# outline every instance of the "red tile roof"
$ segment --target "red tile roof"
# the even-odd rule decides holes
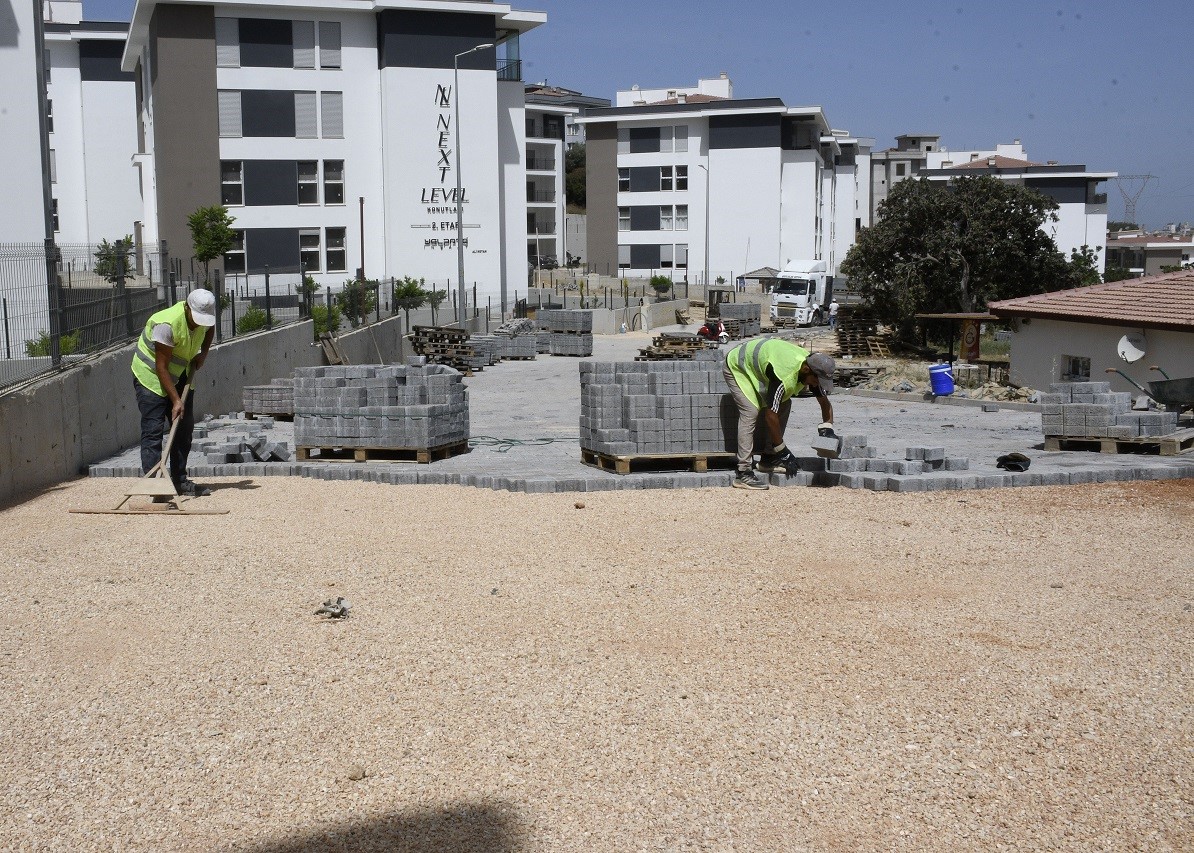
[[[1179,272],[1065,290],[990,303],[989,310],[999,317],[1024,317],[1107,324],[1120,326],[1167,329],[1194,333],[1194,270],[1184,270]]]
[[[997,155],[993,157],[995,168],[1022,168],[1045,165],[1040,163]],[[990,168],[989,157],[981,157],[962,163],[956,163],[952,166],[947,168],[960,169],[964,168],[971,169],[983,169]]]

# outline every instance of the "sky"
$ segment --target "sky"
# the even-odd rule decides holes
[[[549,22],[522,37],[523,80],[548,83],[610,99],[637,83],[644,88],[695,86],[698,80],[727,72],[737,98],[779,97],[789,106],[821,105],[832,127],[875,139],[877,151],[894,146],[898,133],[939,133],[942,146],[951,150],[986,149],[1020,138],[1031,161],[1086,165],[1091,171],[1116,171],[1124,178],[1106,183],[1111,220],[1124,218],[1124,192],[1137,194],[1136,220],[1150,228],[1194,220],[1194,111],[1190,110],[1189,88],[1194,79],[1194,53],[1189,52],[1189,0],[1045,0],[866,2],[808,3],[797,0],[598,0],[525,0],[513,8],[547,12]],[[133,0],[83,0],[88,20],[128,20]],[[1147,182],[1125,177],[1153,175]]]

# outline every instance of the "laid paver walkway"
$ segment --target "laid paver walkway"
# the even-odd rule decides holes
[[[402,484],[455,484],[533,492],[596,491],[623,489],[730,486],[731,472],[614,474],[582,464],[578,439],[580,408],[578,365],[581,361],[630,361],[655,333],[638,333],[594,338],[594,355],[586,358],[540,356],[532,361],[506,361],[482,370],[468,380],[471,431],[475,445],[469,453],[427,465],[386,462],[309,462],[208,465],[196,454],[190,467],[192,477],[297,475],[321,479],[357,479]],[[903,459],[908,446],[944,447],[948,456],[968,458],[969,470],[916,475],[851,478],[850,486],[896,491],[959,489],[1194,477],[1194,452],[1172,457],[1140,454],[1123,455],[1082,452],[1044,452],[1039,413],[1002,407],[997,412],[983,412],[980,406],[936,405],[916,401],[883,399],[840,393],[832,397],[839,434],[864,434],[881,459]],[[798,455],[813,440],[820,413],[813,400],[795,401],[786,441]],[[91,467],[91,476],[139,476],[139,453],[135,447]],[[1033,460],[1027,472],[1012,474],[996,468],[997,456],[1016,450]],[[834,485],[839,478],[803,472],[795,478],[772,475],[773,485]],[[293,445],[293,424],[277,422],[270,430],[271,441]],[[819,464],[808,449],[806,468]]]

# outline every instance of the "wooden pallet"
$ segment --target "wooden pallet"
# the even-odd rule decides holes
[[[1098,437],[1074,437],[1046,436],[1044,444],[1045,451],[1084,451],[1114,454],[1121,453],[1149,454],[1153,455],[1170,456],[1178,455],[1194,449],[1194,427],[1164,436],[1131,438],[1125,439]]]
[[[733,468],[736,464],[736,454],[725,452],[711,452],[687,454],[655,454],[623,455],[613,456],[582,449],[582,461],[587,465],[618,474],[627,474],[645,471],[688,471],[700,473],[706,472],[711,468]]]
[[[888,344],[888,339],[877,336],[868,336],[866,339],[869,351],[871,357],[878,358],[891,358],[891,353]]]
[[[301,461],[351,461],[356,462],[379,461],[412,462],[424,464],[467,453],[469,449],[467,441],[435,448],[354,448],[310,446],[296,447],[296,460]]]

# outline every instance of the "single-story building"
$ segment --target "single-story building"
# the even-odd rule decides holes
[[[1156,364],[1175,379],[1194,376],[1194,269],[1179,272],[1065,290],[989,303],[990,314],[1012,321],[1011,380],[1024,387],[1045,389],[1055,381],[1111,381],[1113,391],[1140,392],[1119,375],[1105,373],[1106,368],[1119,368],[1142,385],[1164,377],[1148,368]],[[1129,365],[1118,355],[1119,340],[1130,333],[1142,340],[1145,356]]]

